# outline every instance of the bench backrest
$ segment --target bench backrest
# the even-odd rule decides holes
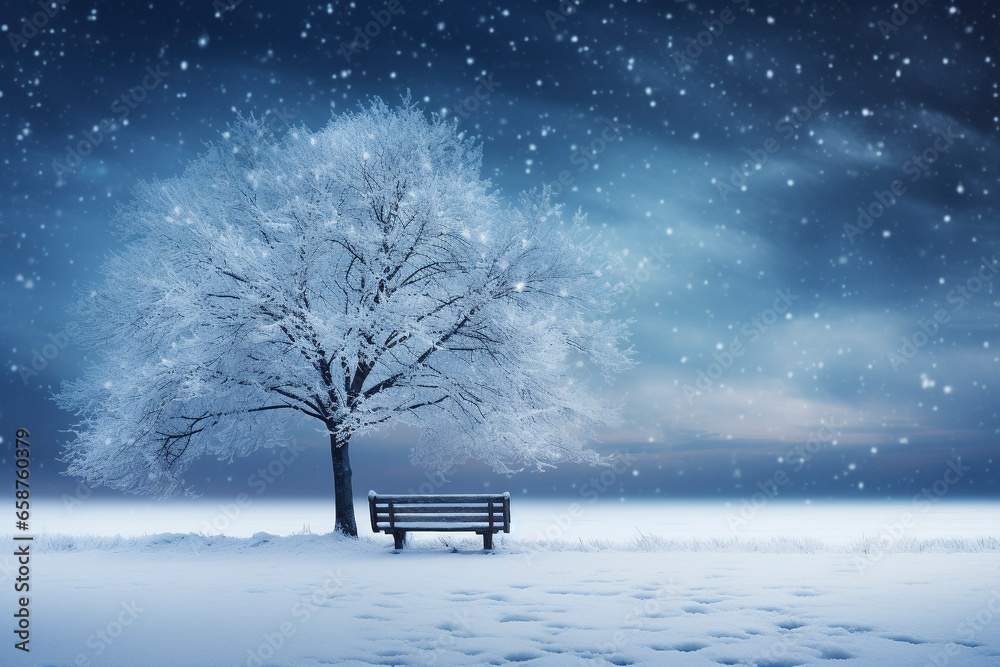
[[[434,530],[437,525],[442,531],[457,528],[468,530],[484,530],[510,532],[510,493],[496,494],[455,494],[423,495],[405,494],[385,495],[369,491],[370,516],[373,532],[392,530]]]

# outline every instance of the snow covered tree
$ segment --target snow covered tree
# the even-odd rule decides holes
[[[56,400],[79,417],[64,456],[70,475],[132,492],[168,495],[187,488],[182,476],[193,460],[206,454],[228,460],[249,454],[305,417],[318,420],[329,439],[333,466],[336,530],[356,537],[349,446],[352,436],[396,423],[416,426],[421,434],[412,452],[412,461],[438,470],[472,456],[503,472],[569,461],[599,463],[604,460],[584,444],[594,428],[615,420],[615,407],[587,388],[587,374],[596,370],[606,379],[631,364],[625,323],[606,317],[622,284],[615,278],[615,261],[579,214],[567,222],[546,191],[522,195],[519,207],[506,206],[480,175],[481,147],[439,118],[428,119],[408,101],[394,110],[378,100],[357,112],[336,116],[318,133],[299,127],[278,140],[258,119],[241,119],[177,178],[138,185],[135,200],[118,212],[127,247],[105,263],[104,282],[80,297],[77,316],[94,358],[81,379],[65,385]]]

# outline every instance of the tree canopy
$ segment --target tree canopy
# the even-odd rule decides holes
[[[300,126],[278,138],[259,119],[241,118],[178,177],[142,184],[117,218],[127,244],[105,262],[103,282],[82,294],[76,307],[86,344],[93,348],[83,377],[65,385],[56,400],[80,417],[65,451],[69,474],[128,491],[168,494],[181,488],[184,470],[201,455],[232,459],[277,441],[295,418],[320,419],[335,449],[346,445],[352,436],[397,423],[413,425],[422,432],[412,451],[413,462],[440,470],[471,455],[504,472],[571,461],[597,463],[602,459],[584,444],[594,429],[615,420],[617,409],[590,386],[590,376],[610,377],[631,365],[626,323],[608,317],[622,286],[614,257],[579,213],[568,220],[546,190],[523,193],[515,206],[508,205],[481,175],[481,147],[440,117],[428,119],[408,101],[394,109],[377,100],[357,111],[336,116],[318,132]]]

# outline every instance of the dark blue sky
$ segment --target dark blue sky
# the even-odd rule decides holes
[[[613,247],[622,253],[635,288],[618,312],[631,318],[639,366],[617,381],[608,400],[624,399],[630,422],[598,437],[600,450],[632,453],[630,468],[610,485],[626,495],[749,495],[780,470],[789,474],[783,495],[903,498],[940,479],[958,455],[968,469],[948,493],[995,496],[1000,491],[995,454],[1000,436],[1000,284],[996,281],[999,99],[997,12],[981,3],[795,2],[581,2],[571,12],[554,0],[505,4],[399,1],[400,14],[379,3],[240,2],[220,12],[209,2],[117,3],[68,0],[48,17],[32,2],[5,3],[0,16],[0,237],[4,373],[0,423],[7,448],[17,427],[28,428],[41,448],[35,462],[38,490],[57,494],[73,487],[56,458],[70,418],[48,399],[62,380],[78,376],[84,358],[62,308],[93,281],[104,258],[122,248],[111,221],[137,181],[175,175],[241,111],[316,128],[374,94],[394,103],[409,91],[425,110],[454,116],[484,144],[484,175],[507,195],[563,179],[559,198],[607,228]],[[426,477],[408,464],[410,434],[399,431],[355,443],[355,490],[416,488]],[[572,467],[505,480],[470,464],[444,489],[458,491],[489,487],[573,494],[602,471]],[[306,423],[297,438],[307,448],[268,490],[275,495],[328,494],[332,485],[326,439]],[[229,465],[206,461],[189,475],[199,491],[216,496],[245,490],[249,475],[277,455],[273,448]],[[368,43],[342,48],[374,19],[371,12],[384,12]]]

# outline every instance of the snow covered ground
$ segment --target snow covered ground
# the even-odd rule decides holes
[[[996,504],[940,503],[923,512],[911,504],[833,504],[771,503],[740,516],[740,504],[540,501],[512,500],[515,530],[486,555],[477,536],[422,534],[402,553],[393,553],[389,536],[370,536],[363,503],[358,508],[361,541],[316,534],[289,534],[306,522],[314,532],[326,531],[328,504],[259,502],[241,509],[224,533],[244,536],[252,523],[284,535],[259,534],[249,537],[191,534],[226,510],[206,500],[147,517],[145,532],[127,519],[130,505],[117,505],[118,522],[103,523],[115,507],[94,501],[73,507],[74,526],[64,526],[63,505],[35,511],[47,528],[34,545],[31,604],[32,636],[30,657],[13,650],[10,638],[0,651],[1,664],[64,665],[440,665],[528,663],[534,665],[594,664],[707,665],[1000,665],[1000,544]],[[0,559],[0,583],[7,589],[13,574],[10,558]],[[297,525],[279,526],[292,511]]]

